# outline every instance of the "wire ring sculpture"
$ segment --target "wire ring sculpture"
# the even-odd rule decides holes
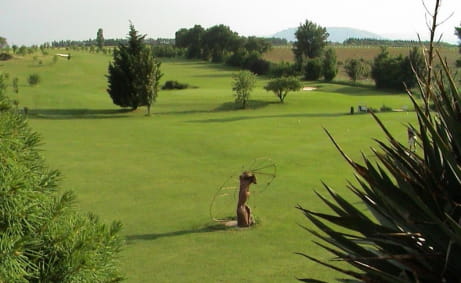
[[[247,164],[242,165],[240,170],[229,176],[219,188],[214,195],[210,204],[210,216],[214,222],[226,222],[235,219],[235,211],[237,202],[239,187],[239,177],[241,173],[247,171],[251,172],[256,176],[257,184],[253,184],[251,190],[251,196],[249,201],[252,207],[253,216],[256,208],[256,201],[260,194],[266,191],[272,183],[276,177],[277,169],[275,162],[271,158],[262,157],[260,158],[256,158]]]

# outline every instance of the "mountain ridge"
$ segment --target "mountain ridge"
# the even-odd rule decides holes
[[[357,38],[361,39],[365,38],[378,39],[384,39],[386,38],[378,34],[363,30],[353,28],[343,27],[326,27],[326,29],[329,34],[328,41],[333,42],[337,42],[341,43],[349,38]],[[272,37],[281,38],[285,39],[290,42],[296,40],[295,35],[297,28],[289,28],[278,32],[272,35]]]

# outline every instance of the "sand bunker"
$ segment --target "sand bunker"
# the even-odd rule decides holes
[[[311,91],[317,89],[316,87],[303,87],[302,90],[305,91]]]

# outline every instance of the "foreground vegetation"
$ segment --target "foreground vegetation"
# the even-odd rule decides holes
[[[295,208],[297,204],[316,211],[324,210],[315,198],[313,189],[321,187],[321,180],[327,180],[332,187],[344,187],[351,170],[338,154],[321,129],[327,127],[352,157],[359,157],[363,149],[366,155],[374,137],[383,137],[370,115],[349,115],[350,106],[366,105],[378,109],[384,105],[398,110],[411,105],[405,94],[380,92],[368,87],[357,87],[341,84],[308,83],[317,90],[291,92],[283,105],[275,95],[262,89],[269,81],[259,76],[245,110],[236,110],[232,93],[232,75],[238,70],[200,61],[169,60],[162,63],[163,81],[173,80],[195,86],[189,89],[161,91],[150,117],[144,117],[145,109],[127,112],[113,105],[106,92],[107,82],[105,76],[111,56],[102,54],[73,52],[71,60],[61,58],[54,64],[51,55],[36,55],[43,63],[39,65],[32,55],[1,62],[1,70],[20,81],[17,95],[10,86],[8,94],[19,101],[19,109],[25,106],[29,109],[28,123],[43,136],[43,154],[52,168],[59,168],[63,174],[62,185],[77,192],[79,208],[94,212],[104,220],[119,219],[123,224],[127,244],[122,253],[122,267],[128,282],[249,281],[293,281],[298,277],[314,277],[330,282],[339,275],[306,261],[294,252],[303,252],[322,257],[323,252],[311,242],[311,238],[297,224],[305,221]],[[254,194],[249,198],[259,224],[249,229],[225,229],[211,220],[209,210],[211,199],[218,187],[232,174],[238,173],[243,164],[258,157],[269,157],[277,163],[278,177],[262,195]],[[405,122],[415,122],[415,113],[402,111],[378,114],[398,140],[406,141]],[[30,72],[40,74],[41,82],[32,88],[25,83]],[[346,193],[347,199],[353,199],[351,194]]]
[[[23,115],[13,107],[10,100],[5,96],[6,74],[0,73],[0,138],[1,142],[0,153],[0,255],[0,282],[118,282],[122,280],[117,260],[123,241],[120,236],[121,224],[115,221],[109,226],[103,225],[95,214],[84,214],[74,209],[75,195],[70,191],[63,192],[58,189],[59,172],[48,168],[37,148],[40,138],[29,126]]]
[[[460,164],[459,151],[460,131],[459,86],[446,62],[433,48],[433,41],[438,21],[437,17],[441,2],[436,0],[431,16],[432,22],[430,31],[431,39],[425,59],[425,71],[420,73],[414,68],[414,75],[417,79],[423,103],[416,101],[410,90],[407,90],[416,110],[419,126],[408,125],[409,145],[402,144],[388,131],[379,118],[373,115],[377,123],[386,135],[387,141],[377,140],[379,149],[374,151],[378,162],[372,162],[369,157],[363,155],[363,165],[348,157],[332,137],[328,134],[346,160],[354,170],[359,185],[350,184],[348,187],[374,215],[369,217],[360,211],[360,206],[344,199],[325,184],[331,200],[319,195],[323,202],[332,210],[333,214],[318,213],[298,206],[317,229],[306,229],[325,242],[317,244],[353,268],[342,268],[305,253],[305,257],[362,282],[459,282],[460,274],[459,256],[461,244],[460,214],[458,210],[460,195]],[[420,140],[422,154],[417,154],[411,144],[412,138]],[[435,53],[441,66],[441,72],[433,72]],[[327,282],[317,280],[305,279],[305,282]]]

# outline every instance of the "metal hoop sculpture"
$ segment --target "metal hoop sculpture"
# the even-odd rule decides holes
[[[242,172],[248,171],[256,175],[257,183],[252,186],[252,193],[250,201],[254,213],[256,206],[256,202],[257,196],[266,191],[275,179],[277,168],[275,162],[269,158],[261,157],[263,158],[257,158],[253,160],[246,165],[242,165],[241,169],[230,176],[218,189],[214,195],[210,204],[210,215],[213,221],[218,222],[226,222],[235,218],[235,208],[239,186],[239,177]]]

